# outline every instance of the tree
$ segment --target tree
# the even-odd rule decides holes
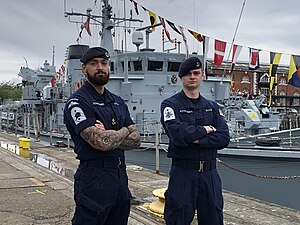
[[[11,82],[9,82],[5,81],[0,83],[0,97],[1,101],[5,100],[6,99],[19,100],[21,98],[22,92],[22,88]]]

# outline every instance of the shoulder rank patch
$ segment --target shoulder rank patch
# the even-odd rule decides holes
[[[75,105],[76,105],[80,104],[76,101],[73,101],[69,102],[68,108],[70,108]]]
[[[168,121],[169,120],[175,119],[175,115],[174,111],[171,107],[167,107],[163,109],[165,110],[163,112],[164,116],[164,122]]]
[[[71,115],[76,125],[83,121],[87,119],[82,109],[78,107],[73,107],[71,110]]]
[[[219,112],[220,116],[224,116],[224,115],[221,109],[219,109]]]

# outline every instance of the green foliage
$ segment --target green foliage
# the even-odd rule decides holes
[[[0,98],[2,101],[6,99],[19,100],[21,98],[22,92],[22,88],[11,82],[10,82],[5,81],[0,83]]]

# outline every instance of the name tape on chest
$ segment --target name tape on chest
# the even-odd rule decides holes
[[[163,112],[164,116],[164,122],[168,121],[169,120],[175,119],[175,115],[174,111],[171,107],[167,107],[163,109],[165,110]]]
[[[71,109],[71,114],[72,118],[76,125],[77,125],[81,122],[87,119],[83,111],[80,107],[75,107]]]

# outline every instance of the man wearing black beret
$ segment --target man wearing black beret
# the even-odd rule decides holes
[[[140,135],[136,126],[133,122],[129,113],[128,108],[124,101],[118,96],[110,92],[105,86],[109,80],[109,63],[110,56],[106,49],[99,47],[95,47],[87,50],[80,59],[82,63],[82,70],[86,77],[86,81],[84,85],[71,95],[64,109],[64,121],[73,141],[75,146],[74,150],[80,162],[74,177],[74,197],[76,205],[74,216],[72,222],[73,225],[101,225],[127,225],[130,210],[130,201],[132,197],[128,187],[128,181],[125,162],[124,150],[138,148],[140,144]]]
[[[204,98],[200,93],[200,84],[204,77],[202,67],[202,63],[198,57],[190,57],[182,62],[180,66],[178,75],[182,82],[182,91],[163,101],[161,105],[161,121],[169,139],[168,153],[168,157],[172,159],[172,164],[168,188],[165,194],[165,204],[164,219],[167,225],[184,224],[191,224],[195,214],[196,209],[198,224],[205,225],[223,225],[223,200],[221,182],[216,166],[217,150],[226,147],[230,142],[229,130],[223,115],[220,111],[216,102]]]

